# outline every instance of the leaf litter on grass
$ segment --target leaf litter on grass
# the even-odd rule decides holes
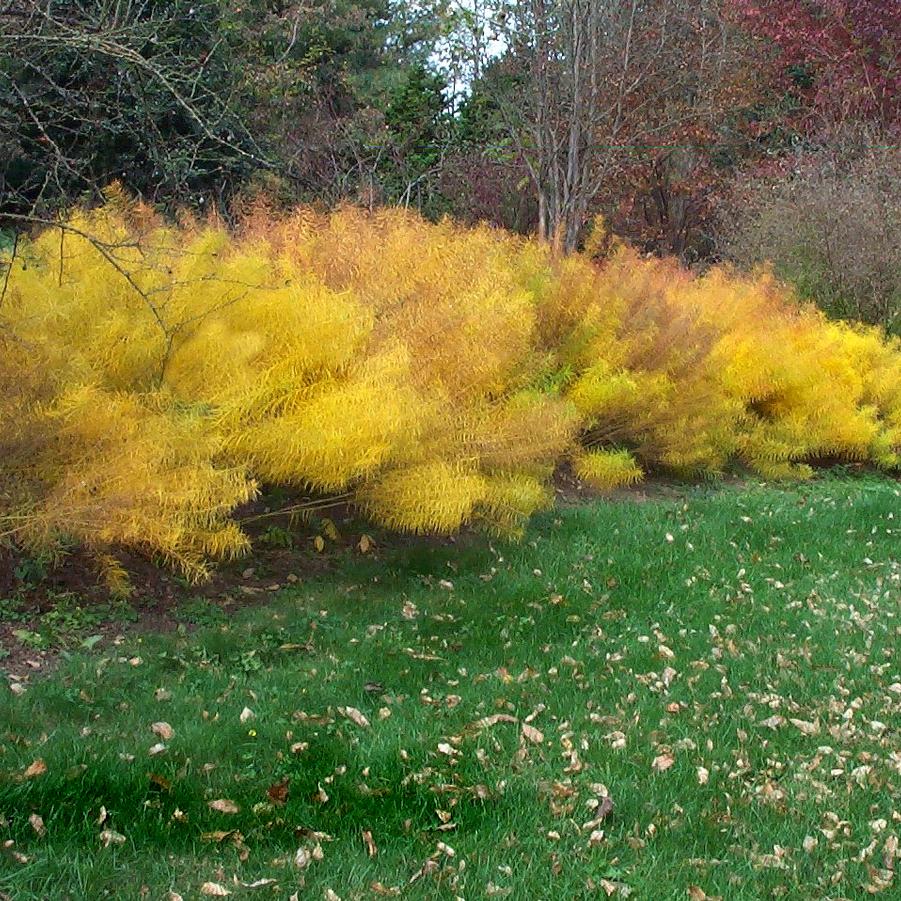
[[[590,531],[587,511],[576,510],[568,533],[536,532],[535,546],[505,549],[490,582],[469,577],[460,563],[439,607],[428,589],[405,588],[417,613],[406,617],[392,595],[378,613],[379,589],[353,587],[343,608],[339,593],[329,601],[344,615],[324,615],[325,599],[312,594],[294,628],[308,635],[310,611],[318,620],[316,651],[301,661],[273,662],[260,671],[233,669],[271,612],[262,607],[241,637],[230,629],[196,636],[162,659],[148,646],[124,653],[122,668],[104,670],[110,701],[96,697],[84,709],[87,736],[73,722],[69,761],[88,767],[71,786],[100,766],[124,795],[104,798],[123,843],[107,850],[147,868],[142,848],[204,832],[206,850],[165,884],[197,885],[197,872],[236,896],[267,878],[286,888],[302,877],[301,895],[354,897],[354,884],[384,895],[401,888],[417,897],[492,896],[566,898],[590,894],[643,897],[665,885],[670,897],[743,899],[891,893],[896,888],[899,754],[894,744],[901,680],[892,652],[898,637],[899,570],[888,537],[858,527],[865,553],[845,536],[822,548],[814,569],[813,528],[792,539],[791,525],[804,529],[803,507],[775,492],[757,500],[752,524],[768,523],[757,537],[720,538],[717,532],[736,506],[676,509],[669,506],[608,516],[603,532],[626,546],[615,548]],[[57,771],[66,725],[47,721],[38,726],[17,719],[18,745],[1,738],[23,784],[37,788],[33,808],[47,818],[45,841],[63,849],[71,828],[58,819]],[[161,724],[154,689],[165,684],[169,747],[153,766],[169,785],[145,807],[147,776],[129,809],[135,746],[126,732],[120,762],[101,762],[125,697],[143,723]],[[660,532],[660,518],[706,556],[678,561],[666,572],[635,554],[644,530]],[[32,866],[45,866],[35,829],[15,834]],[[258,715],[251,724],[226,706],[244,690]],[[290,623],[299,601],[289,600],[271,613]],[[847,507],[834,508],[835,523],[851,528]],[[325,829],[337,833],[324,866],[323,839]],[[236,809],[205,809],[212,796]],[[819,495],[804,504],[830,509]],[[23,776],[40,759],[46,770]],[[50,683],[34,690],[53,699]],[[214,831],[226,818],[236,829]]]

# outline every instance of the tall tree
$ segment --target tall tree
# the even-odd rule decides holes
[[[831,130],[852,121],[869,120],[887,128],[897,128],[901,120],[901,3],[897,0],[732,0],[732,9],[742,26],[776,50],[774,61],[786,86],[803,97],[807,127]]]
[[[131,189],[152,199],[184,202],[199,194],[221,196],[252,170],[272,165],[242,116],[234,56],[238,35],[231,28],[218,0],[0,0],[0,191],[4,213],[51,207],[58,201],[98,192],[113,179],[124,179]]]
[[[721,0],[608,0],[497,0],[493,18],[507,75],[494,99],[535,192],[539,235],[568,251],[577,245],[601,200],[615,208],[637,205],[638,199],[622,197],[624,183],[645,194],[643,203],[653,240],[665,249],[682,252],[703,201],[687,198],[685,188],[709,162],[708,145],[728,141],[735,110],[751,93],[741,79],[740,46],[735,32],[722,17]]]
[[[411,3],[395,0],[244,0],[240,3],[203,0],[0,0],[0,187],[6,214],[50,208],[86,195],[98,196],[114,178],[148,199],[172,205],[226,204],[234,193],[257,181],[288,200],[335,202],[344,198],[393,203],[411,195],[410,185],[432,168],[444,137],[436,127],[443,87],[425,71],[433,36],[441,26],[441,0]],[[423,119],[412,148],[413,118]]]

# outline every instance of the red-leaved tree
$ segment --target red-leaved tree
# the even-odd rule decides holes
[[[867,119],[889,129],[897,128],[901,117],[901,0],[732,0],[734,11],[739,21],[750,33],[771,43],[777,51],[776,62],[782,76],[804,100],[806,126],[815,129]]]

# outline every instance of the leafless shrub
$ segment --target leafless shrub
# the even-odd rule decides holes
[[[771,262],[777,275],[792,283],[803,297],[813,299],[830,315],[853,318],[884,326],[889,332],[901,332],[901,150],[892,138],[868,132],[840,136],[826,148],[799,153],[789,170],[741,178],[720,217],[719,244],[722,255],[745,267]]]

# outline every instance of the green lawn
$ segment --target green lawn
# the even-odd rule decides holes
[[[210,619],[200,630],[100,643],[0,704],[0,899],[201,898],[204,882],[220,884],[235,898],[453,898],[569,899],[593,897],[767,899],[901,897],[896,851],[901,825],[901,491],[896,481],[830,479],[796,488],[696,489],[675,500],[586,504],[539,517],[520,545],[476,540],[346,554],[331,576],[303,582],[255,608]]]

